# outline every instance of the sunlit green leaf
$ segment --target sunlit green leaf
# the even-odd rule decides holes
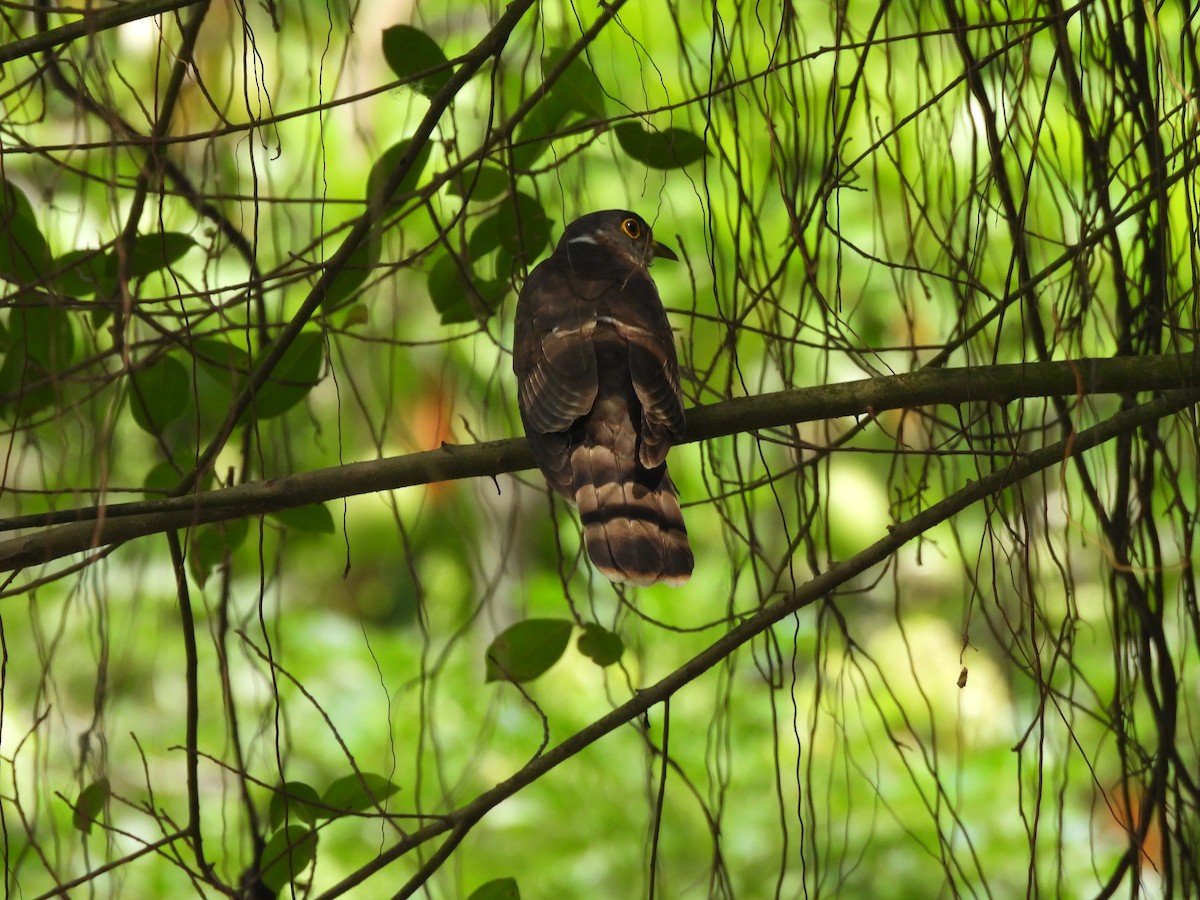
[[[296,824],[277,831],[267,842],[261,854],[259,865],[260,877],[264,885],[277,893],[303,873],[315,857],[317,842],[317,833],[303,825]]]
[[[320,807],[316,812],[320,817],[327,818],[373,810],[401,789],[382,775],[364,772],[351,774],[338,779],[331,784],[320,798]]]
[[[269,823],[273,827],[279,827],[287,819],[293,822],[299,821],[310,825],[314,823],[318,815],[316,806],[320,801],[317,791],[305,782],[290,781],[285,783],[272,794],[268,812]]]
[[[702,138],[687,130],[672,127],[661,130],[647,130],[637,122],[624,122],[614,127],[620,145],[627,155],[651,168],[662,169],[681,168],[697,161],[707,155],[708,151]]]
[[[611,665],[619,661],[624,652],[624,643],[619,635],[593,623],[589,623],[584,626],[584,630],[577,642],[577,647],[581,653],[591,659],[602,667]]]
[[[159,434],[164,427],[179,417],[188,408],[191,398],[191,381],[189,371],[179,360],[170,355],[159,358],[154,364],[131,375],[130,401],[133,418],[137,425],[150,434]]]
[[[493,640],[486,653],[486,682],[501,680],[523,682],[537,678],[559,660],[567,647],[574,624],[564,619],[532,618],[515,624],[504,631]]]
[[[93,823],[98,821],[101,814],[111,795],[109,779],[101,777],[94,782],[86,786],[80,793],[75,805],[73,815],[73,824],[76,830],[90,834]]]
[[[40,231],[30,203],[24,193],[9,181],[0,181],[0,277],[19,284],[35,283],[50,270],[50,251],[46,240]]]
[[[334,533],[335,525],[332,515],[326,506],[320,502],[308,505],[274,512],[268,515],[290,529],[319,533]]]
[[[410,83],[411,88],[428,97],[432,97],[445,85],[451,76],[452,70],[444,53],[436,41],[420,30],[407,25],[397,25],[384,30],[382,37],[382,48],[385,59],[392,70],[400,79],[407,79],[416,74],[430,70],[438,70]]]
[[[368,177],[366,196],[368,204],[373,208],[379,207],[390,208],[397,206],[395,200],[414,189],[430,157],[431,145],[427,140],[419,149],[410,167],[396,188],[386,199],[383,195],[386,182],[412,144],[411,139],[405,139],[384,151],[373,165]]]
[[[516,878],[506,877],[492,880],[480,886],[469,895],[468,900],[520,900],[520,894]]]

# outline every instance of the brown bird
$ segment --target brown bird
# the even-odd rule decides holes
[[[650,226],[639,215],[623,210],[606,210],[579,217],[567,227],[554,252],[531,272],[520,293],[515,319],[514,362],[521,418],[533,455],[551,487],[579,507],[588,554],[595,566],[613,582],[684,584],[692,574],[693,558],[675,489],[664,462],[670,447],[683,437],[684,418],[677,360],[672,331],[648,268],[655,257],[678,260],[674,252],[653,239]]]

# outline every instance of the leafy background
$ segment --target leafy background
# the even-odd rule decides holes
[[[729,629],[972,480],[1134,403],[1130,394],[877,411],[691,443],[670,454],[698,561],[693,581],[680,590],[617,591],[587,568],[575,515],[550,499],[535,472],[428,484],[197,527],[21,570],[4,583],[0,790],[6,894],[32,898],[71,886],[110,896],[287,895],[536,897],[1096,894],[1199,893],[1197,755],[1196,440],[1192,414],[1165,420],[978,503],[829,596],[770,628],[684,688],[441,840],[432,838],[369,878],[378,855],[465,805],[680,667]],[[1197,70],[1194,13],[1172,6],[746,3],[336,4],[283,0],[269,4],[183,3],[162,15],[128,3],[123,23],[64,42],[51,31],[81,18],[68,8],[5,9],[3,43],[42,36],[38,50],[4,57],[2,145],[0,384],[5,535],[71,511],[519,434],[509,351],[516,289],[576,214],[614,206],[638,210],[682,259],[653,269],[676,330],[689,405],[933,367],[1195,352]],[[234,404],[283,334],[290,340],[246,411]],[[507,15],[514,27],[501,48],[474,49]]]

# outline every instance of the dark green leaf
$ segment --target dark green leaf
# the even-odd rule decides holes
[[[322,302],[322,308],[328,312],[336,308],[355,294],[378,264],[381,256],[381,245],[379,240],[371,235],[352,252],[341,269],[337,272],[327,288],[326,295]]]
[[[165,496],[178,484],[184,473],[170,460],[163,460],[154,466],[147,474],[143,481],[143,490],[149,497],[158,498]]]
[[[180,481],[184,474],[186,465],[190,467],[192,459],[183,464],[170,460],[165,460],[155,465],[147,474],[143,481],[143,490],[151,498],[160,498],[170,493]],[[209,470],[202,477],[199,490],[211,490],[214,480],[213,472]]]
[[[66,311],[51,306],[24,306],[12,309],[9,319],[8,347],[0,364],[0,396],[7,395],[15,398],[10,405],[5,403],[5,411],[12,410],[16,417],[30,415],[55,403],[63,386],[56,377],[72,365],[75,343],[71,319]]]
[[[199,365],[218,382],[227,388],[231,394],[236,393],[244,382],[249,369],[249,357],[245,350],[232,344],[214,339],[201,339],[193,342],[192,351]]]
[[[593,623],[589,623],[584,626],[584,631],[576,643],[579,651],[602,667],[612,665],[620,659],[624,651],[624,644],[619,635]]]
[[[172,356],[164,356],[147,368],[133,373],[131,377],[130,400],[134,421],[145,431],[151,434],[159,434],[164,427],[179,417],[188,408],[191,398],[191,381],[188,368]]]
[[[470,299],[472,294],[485,306],[489,314],[493,312],[509,288],[507,280],[494,280],[486,281],[474,276],[469,282],[464,276],[454,258],[446,254],[437,259],[427,276],[427,289],[434,305],[441,315],[442,324],[476,321],[476,310]]]
[[[316,331],[305,331],[297,336],[256,396],[251,408],[256,419],[261,420],[282,414],[303,400],[321,379],[321,368],[324,358],[324,340],[322,334]]]
[[[272,827],[279,827],[287,818],[293,822],[299,821],[310,825],[314,823],[318,814],[316,806],[320,801],[317,791],[305,782],[291,781],[283,784],[271,797],[269,808],[269,822]]]
[[[467,900],[520,900],[520,894],[516,879],[510,877],[491,880],[473,891]]]
[[[73,297],[81,298],[93,295],[107,296],[115,290],[115,276],[108,271],[108,256],[98,249],[87,249],[67,252],[55,260],[51,268],[55,271],[54,284],[58,291]]]
[[[256,396],[246,416],[261,420],[280,415],[304,399],[320,379],[320,371],[324,356],[324,342],[321,333],[316,331],[306,331],[297,336]],[[250,358],[245,351],[235,346],[214,340],[205,339],[194,342],[193,349],[200,366],[234,397],[239,393],[247,382],[250,371]]]
[[[606,98],[600,83],[582,55],[575,58],[551,87],[550,94],[558,98],[563,105],[590,118],[602,120],[607,118]],[[549,74],[560,62],[567,52],[567,48],[553,48],[548,51],[543,61],[543,75]]]
[[[127,251],[125,273],[128,278],[137,278],[168,267],[180,259],[198,243],[188,234],[173,232],[136,235]],[[106,271],[115,275],[118,271],[119,250],[115,249],[109,253]]]
[[[32,284],[42,278],[51,268],[49,247],[37,224],[31,205],[22,191],[9,181],[0,181],[0,278],[19,284]]]
[[[321,797],[317,815],[323,818],[333,818],[343,815],[373,810],[385,800],[398,792],[400,788],[381,775],[370,773],[353,773],[333,782]]]
[[[571,110],[561,99],[551,93],[537,105],[523,121],[513,145],[511,157],[513,166],[519,171],[529,171],[551,145],[550,137],[567,118]]]
[[[462,197],[471,202],[485,201],[500,196],[509,186],[511,178],[501,169],[495,166],[483,165],[477,168],[471,168],[461,173],[451,181],[448,190],[451,195]]]
[[[496,212],[478,224],[468,238],[468,248],[473,260],[477,260],[497,248],[501,250],[507,269],[497,266],[497,274],[502,277],[511,275],[516,269],[533,261],[550,243],[551,221],[537,200],[525,193],[519,193],[502,203]]]
[[[190,571],[199,585],[203,587],[214,568],[225,563],[228,559],[245,540],[248,534],[248,521],[244,519],[234,519],[201,526],[193,533],[188,560]]]
[[[427,140],[417,152],[412,164],[396,188],[387,199],[383,195],[387,180],[413,142],[406,138],[382,153],[372,167],[368,177],[366,193],[367,203],[373,208],[383,207],[389,209],[396,207],[395,199],[414,190],[430,156],[431,144]]]
[[[259,864],[260,877],[264,885],[277,893],[303,873],[315,857],[317,842],[317,833],[302,825],[290,825],[274,834],[267,842],[263,849]]]
[[[320,503],[313,504],[274,512],[268,515],[290,529],[320,533],[334,533],[335,525],[332,515],[324,504]]]
[[[425,33],[408,25],[397,25],[384,30],[382,37],[382,48],[385,59],[395,74],[402,79],[408,79],[421,72],[436,70],[410,83],[411,88],[428,97],[432,97],[445,85],[451,76],[452,70],[444,53],[437,43]]]
[[[669,128],[659,131],[649,131],[636,122],[626,122],[614,126],[619,143],[626,154],[649,167],[659,169],[681,168],[699,160],[708,153],[703,139],[689,131],[678,128]]]
[[[109,780],[102,777],[84,788],[80,793],[73,812],[73,822],[75,829],[89,835],[93,823],[98,821],[101,814],[111,795]]]
[[[505,680],[515,682],[529,681],[541,675],[560,659],[568,644],[573,626],[570,620],[536,618],[526,620],[511,626],[495,638],[486,652],[486,682]]]

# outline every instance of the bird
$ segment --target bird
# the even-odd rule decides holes
[[[579,508],[587,554],[598,571],[615,583],[684,585],[695,565],[675,487],[666,466],[667,451],[684,436],[685,416],[673,333],[649,268],[654,259],[679,260],[673,250],[654,239],[650,225],[640,216],[624,209],[591,212],[570,222],[550,255],[530,272],[520,291],[514,321],[513,361],[520,415],[531,453],[551,488]]]

